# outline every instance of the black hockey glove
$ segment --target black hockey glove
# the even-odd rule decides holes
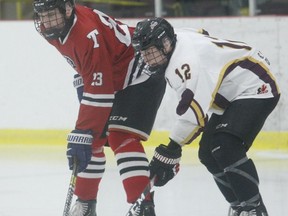
[[[92,155],[92,147],[91,147],[93,139],[92,132],[91,130],[79,130],[75,129],[69,134],[67,139],[68,143],[67,148],[67,156],[69,164],[69,169],[72,170],[74,165],[74,162],[75,158],[78,166],[78,172],[81,172],[86,169],[87,166],[91,159]]]
[[[173,141],[171,141],[168,146],[161,144],[155,149],[154,155],[151,161],[149,166],[150,168],[150,177],[156,176],[155,184],[153,185],[158,186],[163,186],[169,181],[178,173],[180,164],[179,163],[181,158],[182,152],[182,148],[178,144]],[[171,147],[171,142],[174,143]]]

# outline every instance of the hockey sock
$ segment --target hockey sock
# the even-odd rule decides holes
[[[149,163],[145,153],[139,137],[132,134],[114,131],[111,131],[109,135],[109,144],[113,151],[117,160],[117,164],[126,194],[128,203],[134,203],[143,191],[146,186],[149,182]],[[147,200],[151,199],[150,195],[148,195]]]
[[[243,141],[237,137],[227,133],[218,133],[214,135],[211,147],[211,152],[217,163],[222,172],[214,175],[216,181],[218,186],[228,202],[232,205],[234,204],[238,204],[243,201],[247,200],[259,193],[258,186],[258,177],[255,166],[252,161],[248,159],[246,155],[246,151],[243,145]],[[235,196],[234,200],[231,192],[230,196],[228,187],[232,193],[233,192]]]
[[[230,204],[235,203],[235,205],[238,205],[239,204],[238,200],[233,191],[231,185],[228,180],[223,170],[217,164],[217,163],[214,158],[208,157],[207,156],[205,157],[202,155],[201,161],[206,167],[208,171],[212,174],[216,184],[221,192],[225,198]]]
[[[221,173],[214,174],[213,176],[216,183],[219,189],[227,201],[232,205],[239,205],[240,203],[235,195],[231,186],[231,185],[227,179],[225,173],[223,172],[219,172]]]
[[[78,173],[76,183],[75,190],[74,194],[78,196],[80,199],[85,200],[89,200],[96,199],[97,197],[99,185],[104,173],[105,169],[105,165],[106,161],[104,152],[99,152],[101,153],[93,153],[93,154],[92,158],[87,167],[83,172]]]
[[[259,195],[259,187],[258,189],[259,180],[255,165],[254,164],[252,160],[246,157],[229,166],[224,169],[224,171],[239,201],[242,202],[247,201],[254,197]]]

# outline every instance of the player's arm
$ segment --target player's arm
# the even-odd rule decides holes
[[[177,142],[181,146],[189,144],[199,136],[208,121],[208,117],[207,112],[209,108],[209,104],[210,98],[207,100],[204,95],[203,99],[196,96],[192,90],[187,88],[182,94],[182,95],[176,110],[177,110],[178,118],[170,134],[170,138]]]
[[[199,112],[201,109],[201,107],[197,107],[198,114],[191,104],[195,103],[193,96],[188,102],[185,96],[179,102],[177,109],[177,114],[180,115],[170,135],[170,141],[168,145],[160,144],[155,150],[154,155],[150,163],[150,173],[152,178],[156,174],[156,179],[155,186],[163,186],[169,181],[178,173],[180,166],[180,162],[182,150],[182,146],[190,143],[199,135],[203,128],[207,120],[205,117],[203,112]],[[187,94],[187,91],[193,93],[189,89],[183,92],[183,95]],[[180,105],[182,107],[181,113],[179,110]],[[183,103],[188,103],[186,108]]]
[[[83,171],[87,166],[91,158],[92,146],[97,148],[102,148],[100,140],[105,132],[106,126],[112,107],[114,99],[114,89],[111,71],[111,64],[105,56],[104,54],[105,50],[98,48],[84,47],[85,52],[79,54],[79,62],[81,62],[81,77],[76,76],[75,87],[78,87],[77,91],[80,103],[78,118],[76,122],[75,129],[71,132],[70,137],[79,138],[80,141],[74,142],[74,139],[68,139],[68,143],[67,156],[69,160],[69,164],[71,169],[72,158],[76,157],[78,161],[82,164],[79,172]],[[91,136],[90,143],[82,142],[87,136]],[[94,47],[93,40],[91,44],[87,43],[93,47]],[[88,49],[89,53],[86,53]]]
[[[177,121],[174,125],[171,133],[170,138],[176,142],[181,146],[189,144],[201,133],[206,124],[208,120],[208,115],[207,115],[212,99],[213,92],[214,90],[213,83],[209,81],[211,78],[206,70],[203,70],[201,66],[203,64],[208,64],[203,60],[199,58],[192,60],[198,64],[185,64],[185,70],[179,70],[175,73],[174,77],[175,81],[179,76],[182,81],[182,85],[177,92],[179,100],[176,110],[178,117]]]
[[[69,162],[69,166],[71,170],[73,167],[73,161],[75,157],[78,162],[79,168],[79,172],[83,171],[87,166],[91,159],[92,153],[92,145],[98,143],[99,139],[101,139],[103,134],[105,134],[105,127],[109,117],[112,107],[114,98],[113,83],[108,83],[111,82],[108,78],[103,77],[103,74],[95,74],[93,73],[90,75],[83,76],[84,85],[83,88],[83,94],[81,99],[78,117],[75,129],[70,133],[68,137],[67,155]],[[95,146],[100,148],[103,146]],[[108,84],[104,86],[103,83]],[[103,80],[108,79],[105,81]]]
[[[179,169],[182,150],[182,145],[189,144],[200,134],[208,120],[207,114],[206,114],[209,108],[209,103],[211,99],[210,89],[199,89],[200,83],[199,78],[196,73],[193,79],[189,79],[184,81],[181,89],[185,90],[178,94],[180,99],[176,110],[178,117],[178,119],[170,135],[170,141],[168,145],[160,144],[156,149],[153,157],[150,163],[150,167],[151,177],[156,175],[156,186],[163,186],[169,181],[178,173]]]

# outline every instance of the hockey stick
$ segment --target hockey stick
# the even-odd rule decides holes
[[[228,216],[231,216],[233,212],[232,213],[232,209],[233,208],[229,207],[228,214]]]
[[[76,183],[77,174],[78,166],[76,159],[74,157],[74,162],[73,169],[70,180],[68,192],[66,198],[65,204],[64,207],[63,216],[68,216],[69,214],[70,209],[72,201],[73,195],[74,195],[74,191]]]
[[[154,176],[149,182],[139,197],[136,201],[130,208],[127,214],[125,215],[128,216],[139,216],[140,212],[140,207],[142,203],[146,196],[150,193],[152,188],[153,188],[155,181],[156,176]]]

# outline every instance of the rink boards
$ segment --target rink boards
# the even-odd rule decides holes
[[[0,130],[0,144],[38,144],[40,143],[44,145],[46,144],[51,145],[66,145],[66,137],[70,130],[30,130],[20,129],[18,130]],[[253,149],[270,150],[288,150],[288,132],[274,132],[262,131],[257,137],[253,145]],[[161,143],[168,143],[169,131],[153,131],[148,141],[144,142],[144,146],[156,146]],[[186,147],[197,147],[199,142],[200,137],[199,137]]]

